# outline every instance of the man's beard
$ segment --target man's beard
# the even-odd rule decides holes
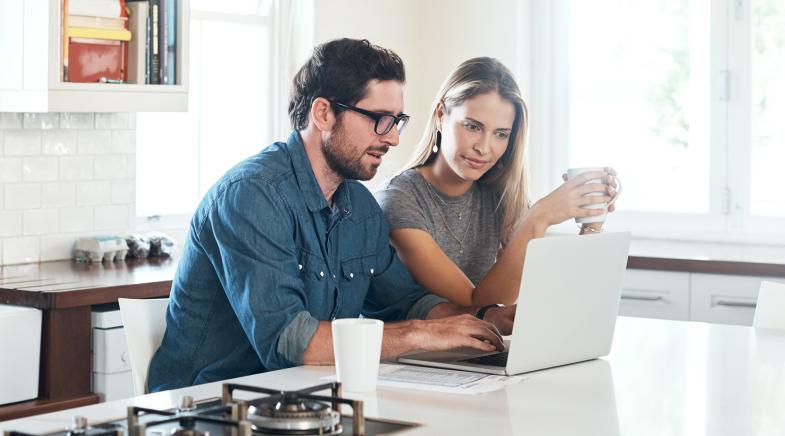
[[[342,125],[339,124],[329,139],[325,140],[323,148],[326,161],[329,167],[336,173],[345,179],[362,180],[370,180],[376,173],[379,165],[371,165],[370,168],[364,168],[361,161],[367,150],[357,151],[358,156],[353,156],[351,152],[355,151],[351,146],[345,133]],[[388,147],[382,146],[379,150],[387,151]]]

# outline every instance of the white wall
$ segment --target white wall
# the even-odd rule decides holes
[[[472,57],[481,56],[496,57],[515,72],[519,68],[520,44],[515,43],[520,33],[519,17],[523,3],[512,0],[493,0],[480,2],[475,0],[402,0],[392,3],[377,1],[345,0],[316,1],[315,20],[315,38],[317,44],[332,39],[344,37],[365,38],[374,43],[393,50],[404,60],[407,73],[407,84],[404,97],[406,110],[413,117],[398,146],[388,154],[377,175],[368,185],[372,189],[403,166],[410,156],[423,131],[434,98],[443,80],[461,62]]]
[[[135,114],[49,113],[0,113],[0,265],[44,261],[70,258],[72,245],[78,237],[98,234],[126,236],[133,227],[135,195]]]

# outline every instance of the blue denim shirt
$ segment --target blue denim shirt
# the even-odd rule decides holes
[[[366,188],[356,181],[345,180],[334,194],[331,208],[319,188],[299,134],[294,131],[286,143],[275,143],[229,170],[207,193],[192,218],[189,233],[173,284],[166,320],[167,325],[162,344],[153,357],[149,370],[148,385],[151,391],[176,388],[294,366],[302,363],[304,351],[316,331],[319,320],[363,316],[390,321],[424,317],[435,305],[445,301],[418,287],[389,244],[388,227],[380,207]]]

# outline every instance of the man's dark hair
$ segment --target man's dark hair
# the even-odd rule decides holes
[[[368,40],[343,39],[330,41],[315,47],[311,57],[294,76],[288,111],[293,128],[299,131],[308,127],[310,107],[316,98],[321,97],[346,104],[353,105],[365,97],[368,82],[372,80],[393,80],[405,83],[405,72],[403,63],[400,57],[392,51],[372,44]],[[333,110],[337,115],[343,110],[333,105]]]

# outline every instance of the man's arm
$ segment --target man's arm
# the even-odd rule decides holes
[[[438,351],[464,347],[468,347],[488,352],[503,349],[503,342],[497,324],[511,327],[516,306],[488,310],[486,317],[493,322],[477,319],[474,315],[480,307],[463,307],[448,303],[437,304],[429,313],[426,320],[411,320],[385,324],[382,342],[382,358],[393,357],[412,350]],[[303,364],[326,365],[334,362],[331,328],[330,322],[322,320],[304,353]]]

